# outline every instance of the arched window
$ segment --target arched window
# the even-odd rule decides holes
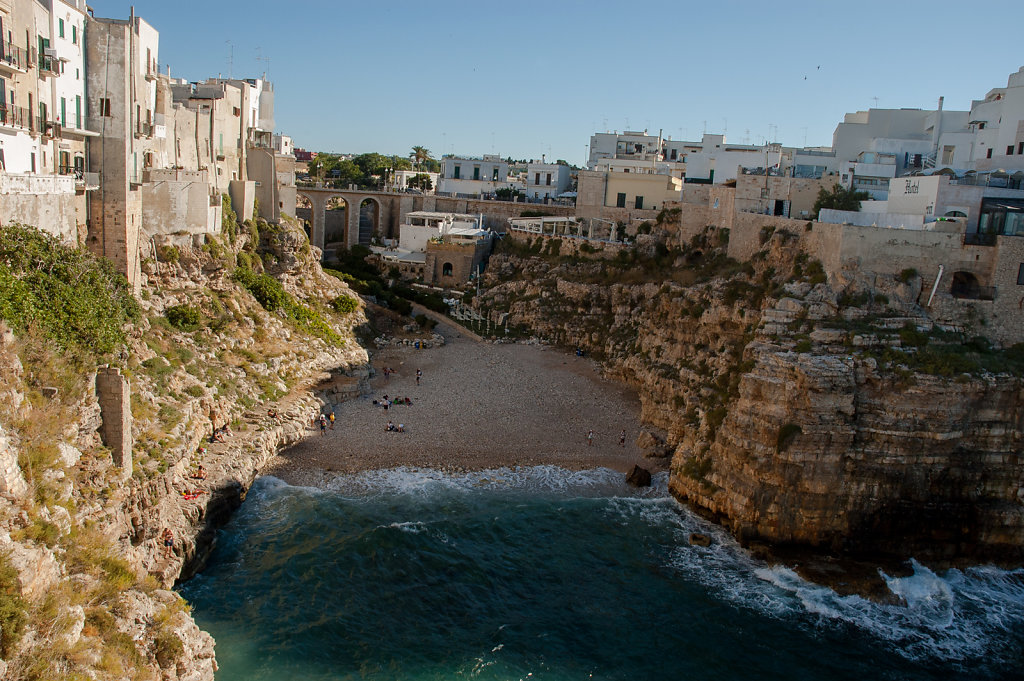
[[[964,212],[957,210],[950,210],[945,213],[943,217],[968,217]]]
[[[442,267],[442,276],[452,276],[453,272],[453,264],[445,262]]]

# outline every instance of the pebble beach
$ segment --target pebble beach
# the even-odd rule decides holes
[[[654,472],[665,464],[645,458],[635,442],[640,430],[639,401],[634,391],[601,376],[596,362],[555,348],[533,344],[497,344],[477,342],[442,324],[437,330],[447,339],[443,346],[424,349],[394,345],[374,352],[371,361],[375,371],[368,394],[325,408],[336,413],[335,427],[321,435],[319,426],[309,426],[305,440],[281,452],[266,472],[293,484],[318,484],[324,476],[403,467],[461,471],[550,464],[574,471],[603,467],[626,473],[636,463]],[[391,400],[409,397],[411,405],[397,404],[383,409],[384,394]],[[387,431],[387,422],[404,426],[404,432]],[[417,386],[416,371],[423,373]],[[383,369],[395,370],[388,377]]]

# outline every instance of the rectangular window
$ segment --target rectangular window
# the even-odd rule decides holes
[[[1007,148],[1006,155],[1012,155],[1013,153],[1013,149],[1014,149],[1013,145],[1008,145]]]
[[[455,164],[454,168],[453,179],[459,179],[460,177],[460,166]]]
[[[30,154],[30,166],[31,172],[35,173],[36,171],[36,155],[34,152]]]
[[[492,181],[498,181],[499,179],[499,172],[498,167],[494,166],[492,173]]]
[[[480,180],[480,167],[478,166],[474,166],[473,175],[473,180]]]
[[[643,201],[644,197],[642,196],[636,196],[635,201],[635,209],[643,209]]]
[[[75,114],[75,127],[80,129],[82,126],[81,95],[76,95]]]
[[[943,148],[942,157],[942,161],[941,161],[943,165],[948,165],[953,163],[953,157],[955,149],[954,145],[945,145]]]
[[[986,158],[992,158],[993,152],[994,151],[990,148],[989,148],[986,153]]]
[[[547,173],[546,176],[546,185],[549,186],[551,185],[551,173]]]
[[[62,125],[66,125],[67,121],[66,110],[66,98],[62,97],[60,99],[60,111],[61,113],[59,121]]]
[[[1024,285],[1024,263],[1021,263],[1019,267],[1017,281],[1017,285]]]
[[[99,104],[99,115],[105,117],[111,117],[110,98],[101,98]]]
[[[626,193],[618,193],[617,198],[616,207],[624,208],[626,203]]]
[[[536,171],[535,176],[535,180],[534,184],[539,186],[540,182],[540,173]]]
[[[64,19],[58,19],[58,34],[60,38],[65,38],[64,23]]]
[[[1017,153],[1020,154],[1024,154],[1024,142],[1019,142],[1018,144],[1018,148]]]
[[[77,44],[77,25],[72,24],[72,42],[73,44]]]

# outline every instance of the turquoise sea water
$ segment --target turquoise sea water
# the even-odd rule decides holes
[[[876,604],[804,582],[787,568],[769,567],[749,557],[727,535],[688,512],[667,495],[664,476],[658,476],[652,489],[638,492],[624,485],[621,475],[605,470],[574,473],[547,467],[450,476],[430,471],[399,470],[339,478],[322,489],[290,486],[274,478],[259,479],[242,508],[220,534],[218,547],[207,570],[181,587],[200,625],[217,638],[218,681],[288,679],[484,679],[488,680],[651,679],[1024,679],[1024,572],[980,568],[937,575],[917,564],[912,577],[888,580],[890,588],[905,598],[907,607]],[[686,540],[692,530],[714,535],[710,548],[690,547]]]

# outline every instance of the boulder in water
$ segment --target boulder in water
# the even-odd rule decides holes
[[[634,465],[630,472],[626,475],[626,482],[635,487],[649,487],[651,484],[651,475],[649,471],[643,468],[638,465]]]
[[[691,533],[689,536],[689,543],[694,546],[709,547],[711,543],[711,537],[708,535],[700,533]]]

